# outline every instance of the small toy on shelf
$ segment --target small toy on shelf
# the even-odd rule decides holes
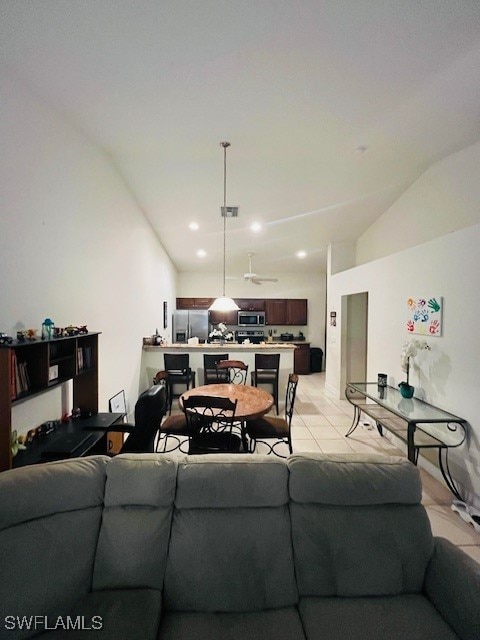
[[[27,339],[32,341],[37,339],[37,329],[29,329],[26,331],[27,335]]]
[[[9,336],[5,333],[1,333],[0,331],[0,345],[10,344],[13,342],[13,338]]]
[[[46,339],[50,339],[53,337],[54,331],[54,321],[49,318],[47,318],[43,321],[42,326],[42,340]]]

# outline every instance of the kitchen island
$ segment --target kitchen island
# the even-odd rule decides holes
[[[294,354],[296,346],[289,343],[273,343],[266,342],[262,344],[240,344],[233,342],[225,342],[224,344],[216,343],[209,343],[193,345],[175,343],[167,346],[156,346],[144,345],[142,352],[142,368],[141,391],[149,387],[157,371],[164,369],[163,353],[187,353],[190,357],[190,367],[195,372],[196,386],[204,385],[203,366],[203,354],[227,353],[229,359],[240,360],[244,362],[249,366],[248,383],[250,382],[250,374],[254,369],[254,361],[255,353],[280,353],[279,392],[279,400],[282,402],[288,379],[288,375],[294,371]]]

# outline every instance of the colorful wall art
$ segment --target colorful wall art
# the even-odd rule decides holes
[[[438,337],[442,335],[442,319],[443,301],[442,297],[436,296],[430,297],[412,297],[408,298],[407,303],[408,314],[406,326],[408,333],[433,336]]]

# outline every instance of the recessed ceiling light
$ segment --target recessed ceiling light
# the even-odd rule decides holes
[[[189,224],[189,228],[193,231],[196,231],[200,228],[199,227],[198,223],[194,222],[192,222]]]
[[[296,256],[301,259],[305,258],[307,254],[306,253],[305,251],[301,250],[296,253]]]
[[[258,222],[255,222],[251,224],[250,229],[254,232],[258,232],[262,229],[262,225]]]
[[[197,251],[197,256],[200,258],[202,258],[206,257],[207,254],[205,250],[201,249]]]

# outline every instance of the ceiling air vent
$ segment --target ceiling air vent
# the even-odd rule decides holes
[[[221,210],[221,217],[225,217],[229,218],[238,217],[238,206],[231,206],[223,207],[222,205]],[[226,213],[225,215],[225,211],[226,209]]]

